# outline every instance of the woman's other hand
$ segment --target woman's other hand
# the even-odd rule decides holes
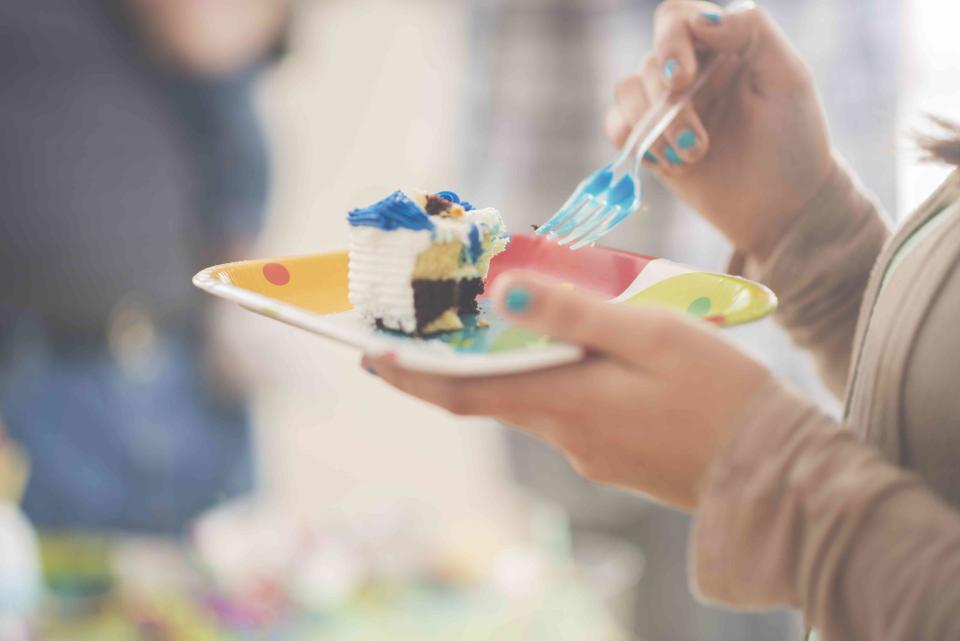
[[[581,474],[595,481],[637,489],[667,503],[689,509],[696,507],[701,478],[737,425],[737,418],[748,402],[771,377],[766,369],[720,337],[711,326],[668,310],[611,303],[524,272],[501,275],[491,293],[504,314],[521,325],[558,339],[582,345],[591,352],[584,361],[564,367],[522,374],[465,380],[404,371],[390,357],[365,358],[363,364],[396,388],[459,415],[493,416],[508,424],[540,437],[564,451]]]
[[[615,91],[616,101],[607,114],[606,130],[614,145],[622,147],[632,126],[667,92],[684,90],[694,80],[707,56],[722,54],[726,58],[710,82],[698,93],[691,108],[685,109],[645,159],[645,163],[674,192],[719,228],[739,248],[762,260],[768,256],[780,237],[828,178],[833,163],[824,115],[810,72],[791,43],[763,9],[752,6],[726,14],[718,4],[686,0],[667,0],[656,9],[654,50],[646,56],[640,71],[619,80]]]

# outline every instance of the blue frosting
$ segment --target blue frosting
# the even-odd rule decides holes
[[[475,209],[474,205],[467,201],[461,199],[459,195],[455,192],[447,190],[436,193],[436,195],[455,204],[459,204],[467,211],[471,211]]]
[[[413,230],[433,230],[435,226],[428,215],[414,202],[406,196],[403,192],[398,190],[382,200],[368,207],[352,210],[348,215],[348,221],[351,226],[370,226],[389,231],[401,228]]]
[[[469,255],[471,263],[476,263],[480,258],[483,253],[483,248],[479,226],[475,224],[471,224],[471,226],[468,237],[469,239]]]

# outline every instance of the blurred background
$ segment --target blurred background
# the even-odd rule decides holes
[[[581,481],[557,453],[486,420],[458,420],[390,390],[357,367],[358,355],[331,350],[317,338],[206,298],[190,287],[190,276],[204,266],[233,259],[323,252],[347,246],[346,212],[403,185],[456,190],[475,203],[497,206],[514,231],[545,220],[586,173],[605,163],[610,152],[600,126],[616,77],[632,70],[649,47],[655,0],[90,0],[7,0],[0,16],[0,425],[0,639],[642,639],[652,641],[797,639],[797,623],[789,614],[737,614],[697,605],[689,595],[685,554],[688,518],[637,496]],[[935,0],[877,0],[867,3],[764,1],[810,62],[821,89],[837,148],[898,220],[935,188],[944,171],[919,164],[910,138],[928,112],[956,115],[960,109],[960,51],[951,32],[960,8]],[[633,217],[606,240],[614,246],[721,271],[730,250],[722,238],[651,181],[648,213]],[[840,409],[771,320],[734,331],[738,341],[832,412]]]

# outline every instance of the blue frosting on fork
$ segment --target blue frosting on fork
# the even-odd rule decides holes
[[[355,209],[348,213],[348,223],[352,226],[369,226],[388,231],[398,229],[421,230],[433,230],[435,226],[425,211],[401,191],[397,190],[382,200],[368,207]]]

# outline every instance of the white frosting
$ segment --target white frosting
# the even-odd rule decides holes
[[[349,264],[349,300],[354,307],[370,324],[379,318],[387,328],[413,333],[416,329],[416,321],[413,290],[411,280],[418,255],[430,246],[432,233],[428,230],[416,230],[402,229],[386,231],[373,227],[360,226],[351,228],[351,238]]]
[[[436,217],[431,218],[435,226],[433,238],[438,243],[448,242],[457,240],[465,244],[469,244],[469,236],[471,225],[464,222],[464,218],[459,219]]]
[[[502,217],[496,208],[488,207],[489,208],[477,209],[465,213],[463,220],[478,224],[484,229],[492,231],[504,228]]]
[[[498,210],[491,207],[478,209],[466,212],[464,220],[478,225],[484,237],[492,236],[493,240],[488,251],[484,252],[476,266],[481,278],[486,278],[490,262],[493,257],[505,250],[509,240],[503,220]]]

